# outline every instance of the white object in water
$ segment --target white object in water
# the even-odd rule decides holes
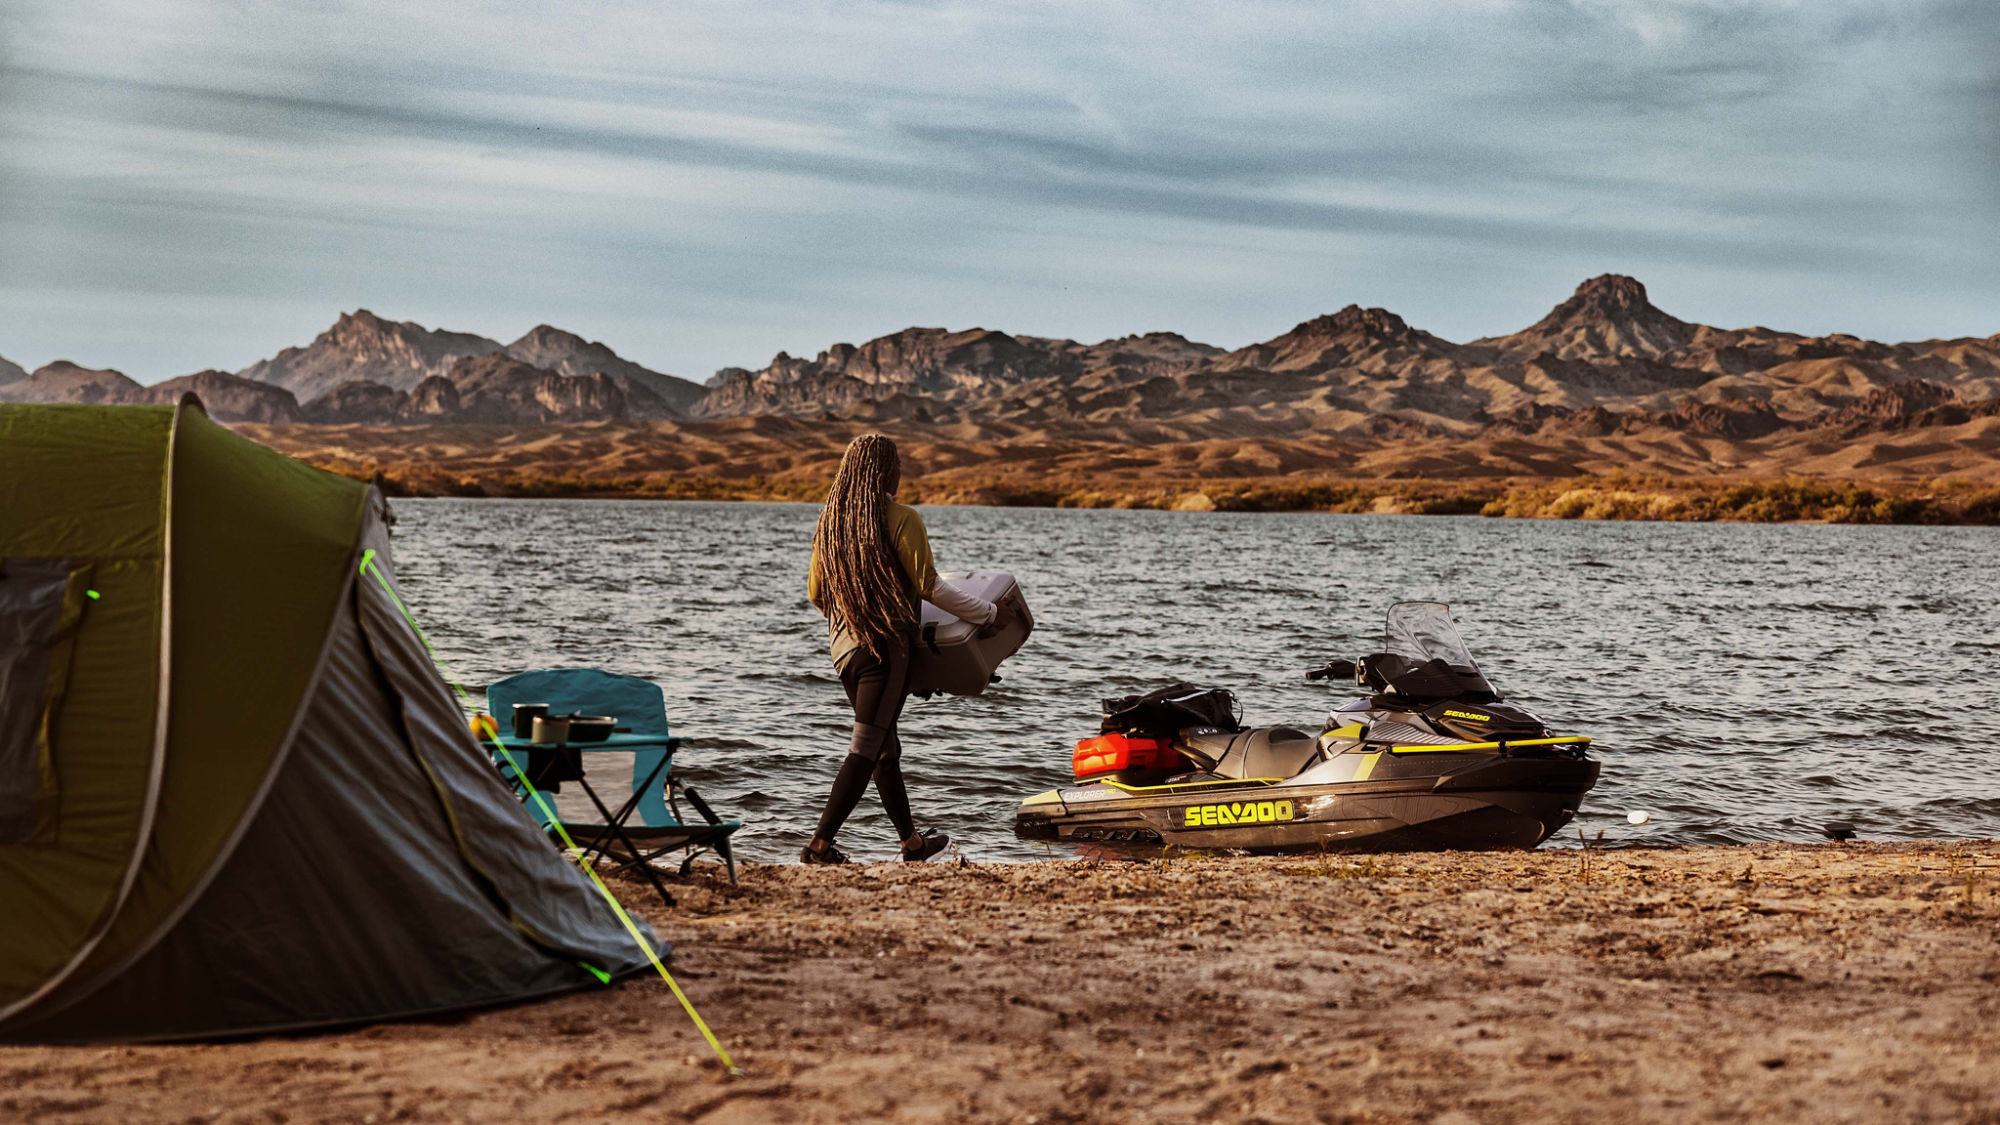
[[[991,602],[1011,601],[1017,613],[1014,622],[1004,630],[966,622],[926,601],[922,606],[920,634],[915,646],[909,680],[912,693],[940,692],[958,695],[978,695],[985,690],[1000,662],[1019,650],[1033,628],[1033,618],[1013,577],[1006,573],[982,572],[966,574],[941,574],[938,580]]]
[[[1644,825],[1650,822],[1650,814],[1643,810],[1635,810],[1628,812],[1627,817],[1628,823],[1635,826]]]

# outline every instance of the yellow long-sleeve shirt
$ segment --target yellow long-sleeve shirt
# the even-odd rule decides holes
[[[912,621],[916,616],[919,600],[932,598],[938,580],[926,526],[918,513],[910,507],[891,502],[885,513],[886,529],[903,575]],[[829,641],[834,663],[840,667],[860,645],[860,638],[841,621],[826,601],[823,586],[823,564],[815,543],[808,574],[808,597],[812,604],[829,618]]]

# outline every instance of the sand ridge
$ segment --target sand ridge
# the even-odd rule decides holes
[[[236,426],[240,431],[288,454],[351,473],[381,472],[415,482],[502,482],[511,477],[560,477],[613,490],[658,476],[737,481],[758,478],[824,485],[851,437],[878,429],[899,440],[910,479],[938,483],[992,479],[1167,482],[1195,485],[1212,478],[1330,479],[1344,477],[1474,480],[1519,477],[1555,478],[1623,472],[1695,479],[1776,478],[1795,475],[1887,482],[1933,479],[2000,482],[2000,418],[1981,418],[1957,425],[1847,437],[1827,430],[1786,431],[1757,441],[1666,430],[1604,435],[1375,436],[1302,430],[1238,437],[1141,433],[1129,436],[993,426],[961,433],[926,425],[763,418],[709,422],[589,423],[527,427],[471,426]]]
[[[1492,433],[1471,437],[1320,432],[1309,427],[1253,436],[1079,434],[1073,427],[880,423],[899,444],[905,466],[903,499],[911,503],[1374,512],[1642,518],[1992,523],[2000,520],[2000,415],[1960,423],[1848,435],[1833,429],[1785,430],[1753,440],[1662,429],[1604,433]],[[786,500],[818,502],[847,442],[876,423],[765,416],[700,422],[594,423],[542,426],[238,426],[256,440],[325,468],[367,480],[379,472],[394,495]],[[1560,509],[1545,502],[1577,489],[1645,494],[1645,500],[1579,504]],[[1801,503],[1793,496],[1768,504],[1736,489],[1777,484],[1809,486],[1824,494]]]

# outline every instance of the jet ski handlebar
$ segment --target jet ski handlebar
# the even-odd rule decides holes
[[[1353,661],[1342,659],[1335,659],[1320,667],[1308,670],[1305,677],[1309,681],[1324,680],[1338,678],[1348,680],[1357,680],[1357,664]]]
[[[1356,660],[1336,659],[1306,672],[1308,681],[1344,681],[1358,683],[1378,693],[1392,694],[1402,698],[1424,698],[1438,700],[1458,698],[1474,701],[1500,698],[1475,667],[1456,667],[1438,659],[1416,662],[1394,653],[1376,653]]]

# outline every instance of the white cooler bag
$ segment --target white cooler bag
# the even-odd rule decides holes
[[[920,631],[910,670],[910,691],[924,696],[938,692],[965,696],[981,694],[993,679],[997,665],[1020,649],[1034,627],[1032,616],[1013,576],[1003,573],[940,574],[938,579],[991,602],[1011,601],[1016,611],[1015,621],[1004,630],[966,622],[925,601],[922,605]]]

